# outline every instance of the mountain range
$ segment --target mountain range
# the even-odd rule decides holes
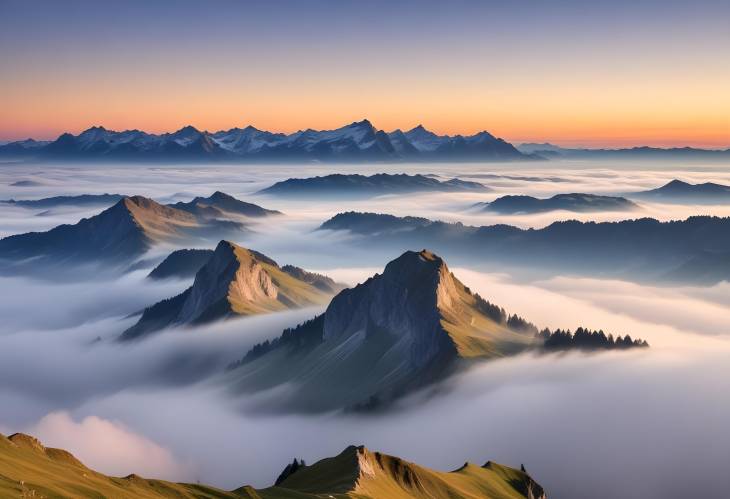
[[[289,266],[280,267],[275,261],[260,253],[239,246],[228,241],[221,241],[205,263],[196,273],[193,285],[178,295],[155,304],[145,309],[137,323],[125,331],[119,338],[124,341],[141,338],[166,327],[174,325],[179,326],[209,322],[221,318],[266,313],[326,303],[332,295],[344,288],[327,277],[307,272],[297,267]],[[191,258],[187,263],[193,263]]]
[[[329,161],[458,161],[523,160],[540,159],[536,156],[522,153],[509,143],[484,131],[468,136],[437,135],[420,125],[406,132],[396,130],[388,133],[377,129],[367,119],[332,130],[302,130],[289,134],[267,132],[250,126],[215,132],[201,131],[191,126],[187,126],[173,133],[153,134],[138,130],[114,131],[96,125],[76,135],[65,133],[52,142],[20,141],[0,146],[0,156],[31,157],[39,159],[147,160],[198,161],[220,160],[247,161],[299,161],[306,160]]]
[[[142,196],[124,197],[109,208],[94,216],[84,219],[73,225],[64,224],[45,232],[34,232],[9,236],[0,240],[0,260],[7,260],[21,268],[31,268],[49,265],[60,267],[67,263],[79,263],[104,262],[115,265],[128,263],[143,254],[154,245],[161,242],[174,242],[181,243],[194,239],[218,238],[233,234],[239,236],[249,231],[246,225],[248,219],[275,215],[280,213],[240,201],[223,193],[217,192],[207,198],[196,198],[188,203],[178,203],[174,205],[163,205]]]
[[[699,158],[706,159],[725,159],[730,157],[730,148],[724,149],[705,149],[690,147],[681,147],[663,148],[644,146],[625,148],[606,149],[590,148],[566,148],[547,143],[524,143],[517,146],[517,149],[526,154],[536,155],[547,159],[556,158],[581,159],[604,158],[619,159],[623,158],[628,159],[670,159],[674,158],[679,159]]]
[[[546,491],[526,472],[489,461],[482,466],[467,463],[451,472],[439,472],[389,455],[371,451],[363,446],[349,446],[336,456],[323,459],[309,466],[298,460],[286,467],[273,486],[260,489],[245,485],[231,491],[222,490],[208,485],[187,483],[176,483],[155,479],[146,479],[134,474],[121,478],[111,477],[90,469],[66,450],[46,447],[34,437],[19,432],[8,437],[0,435],[0,497],[53,497],[143,499],[181,498],[188,499],[312,499],[323,498],[380,499],[474,499],[488,497],[492,499],[547,499]]]
[[[349,212],[337,215],[320,225],[321,230],[342,230],[351,233],[350,244],[356,247],[367,241],[369,256],[428,245],[438,251],[472,264],[495,269],[508,265],[548,275],[562,274],[612,277],[636,281],[664,280],[671,275],[676,278],[686,274],[678,271],[691,263],[704,269],[703,274],[708,284],[730,279],[730,269],[723,262],[730,260],[730,218],[696,216],[678,221],[662,222],[649,218],[634,219],[615,222],[580,222],[574,220],[555,222],[541,229],[523,229],[505,224],[478,227],[414,217],[397,217],[385,214]]]
[[[522,213],[527,214],[548,212],[558,210],[577,212],[622,211],[637,210],[639,206],[623,197],[607,196],[582,193],[572,193],[568,194],[559,194],[546,199],[542,199],[524,195],[509,195],[500,197],[491,202],[474,204],[474,207],[483,210],[503,214],[515,214]]]
[[[458,179],[440,180],[431,176],[419,174],[412,175],[406,174],[391,174],[381,173],[368,176],[357,174],[334,174],[305,178],[291,178],[276,183],[258,192],[258,194],[299,197],[322,196],[334,197],[375,196],[389,194],[425,192],[486,192],[490,190],[487,186],[477,182],[466,181]]]

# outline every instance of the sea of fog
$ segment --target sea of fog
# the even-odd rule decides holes
[[[117,476],[132,473],[177,480],[205,482],[227,488],[268,485],[294,456],[312,462],[356,443],[443,470],[490,460],[527,468],[552,496],[563,499],[723,497],[729,489],[730,421],[730,283],[708,287],[666,287],[576,276],[543,277],[505,272],[487,273],[461,261],[451,265],[455,275],[479,294],[543,327],[586,327],[645,338],[652,344],[649,350],[598,354],[526,355],[484,363],[432,390],[410,396],[388,413],[376,415],[263,415],[247,409],[251,401],[231,396],[221,381],[221,371],[252,345],[322,311],[314,308],[233,320],[202,327],[167,331],[131,346],[113,342],[143,307],[182,291],[190,281],[149,282],[144,269],[113,278],[79,272],[78,279],[64,281],[17,276],[0,277],[0,433],[23,431],[36,435],[49,445],[68,449],[90,466]],[[657,187],[675,178],[693,182],[712,181],[730,184],[730,165],[653,162],[550,162],[539,163],[371,165],[222,165],[0,164],[0,199],[23,199],[87,193],[141,194],[167,203],[219,191],[286,213],[280,220],[255,226],[256,233],[236,242],[263,252],[279,261],[326,273],[340,281],[355,285],[386,265],[366,257],[367,248],[352,248],[343,236],[314,231],[320,223],[338,212],[350,210],[421,216],[476,225],[500,223],[539,228],[559,219],[610,220],[648,216],[666,220],[701,214],[730,215],[730,206],[681,206],[643,203],[637,213],[568,214],[562,211],[536,215],[504,216],[473,212],[471,205],[507,194],[550,195],[569,192],[623,193]],[[295,201],[252,194],[277,180],[331,173],[415,172],[480,181],[493,188],[492,192],[385,196],[374,199]],[[45,229],[98,213],[99,209],[32,210],[0,204],[0,235]],[[155,248],[152,257],[159,257],[172,248]]]

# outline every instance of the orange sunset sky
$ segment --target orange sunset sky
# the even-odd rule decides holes
[[[219,8],[196,10],[193,2],[182,2],[174,12],[159,12],[144,2],[123,2],[118,5],[78,1],[62,7],[46,3],[44,9],[24,9],[16,2],[0,2],[0,67],[2,71],[0,139],[54,138],[66,130],[76,133],[92,125],[157,132],[172,131],[188,124],[211,131],[249,125],[268,130],[289,132],[304,128],[332,128],[367,117],[379,129],[408,129],[420,123],[436,132],[469,134],[485,129],[512,142],[547,141],[566,146],[613,147],[632,145],[730,147],[730,37],[727,22],[730,6],[708,0],[701,10],[676,2],[619,2],[580,7],[578,2],[562,2],[525,9],[488,2],[457,2],[448,8],[437,2],[404,2],[392,7],[378,1],[367,6],[320,1],[306,4],[290,2],[220,2]]]

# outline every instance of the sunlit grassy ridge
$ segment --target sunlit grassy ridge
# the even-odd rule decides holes
[[[499,499],[542,499],[546,497],[541,487],[525,472],[490,462],[481,467],[469,463],[452,472],[439,472],[390,456],[359,447],[350,446],[337,456],[324,459],[311,466],[305,466],[288,476],[277,486],[257,490],[249,486],[227,491],[204,485],[169,482],[142,478],[136,475],[120,478],[107,476],[90,469],[65,450],[46,448],[35,438],[22,434],[16,434],[9,437],[0,436],[0,497],[93,498],[195,498],[202,499],[225,498],[274,499],[347,498],[396,499],[405,498],[458,499],[486,498]]]

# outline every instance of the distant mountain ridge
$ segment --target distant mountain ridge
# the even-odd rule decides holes
[[[413,217],[397,217],[386,214],[347,212],[335,216],[321,224],[320,229],[349,231],[355,237],[348,244],[359,245],[365,239],[371,253],[398,250],[410,247],[429,245],[436,251],[487,266],[513,265],[551,275],[567,272],[571,274],[609,276],[636,281],[664,280],[669,274],[674,279],[687,277],[687,263],[702,269],[703,280],[708,284],[730,279],[730,271],[725,262],[730,261],[730,217],[695,216],[682,220],[663,222],[649,218],[632,219],[615,222],[581,222],[574,220],[559,221],[538,229],[524,229],[508,225],[471,226]]]
[[[19,141],[0,146],[0,155],[33,157],[41,159],[173,160],[178,161],[228,160],[249,161],[298,161],[305,160],[328,161],[487,161],[531,160],[540,158],[533,155],[521,153],[511,144],[484,131],[468,136],[437,135],[420,126],[406,132],[398,130],[389,133],[375,128],[367,119],[332,130],[302,130],[289,134],[267,132],[250,126],[215,132],[201,131],[189,125],[173,133],[153,134],[138,130],[112,131],[100,126],[91,127],[77,135],[64,133],[57,140],[46,143],[31,141]]]
[[[357,174],[334,174],[305,178],[291,178],[276,183],[256,193],[283,196],[350,196],[354,195],[373,196],[401,193],[430,192],[486,192],[492,190],[481,183],[457,179],[441,180],[432,177],[419,174],[412,175],[380,173],[368,176]]]
[[[643,146],[620,148],[567,148],[548,143],[522,143],[515,147],[523,153],[537,155],[548,159],[557,158],[669,158],[684,158],[699,157],[707,159],[716,158],[730,158],[730,147],[723,149],[707,149],[692,147],[671,147],[667,148]]]
[[[524,195],[509,195],[500,197],[489,203],[478,203],[474,206],[485,211],[489,211],[502,214],[514,214],[523,213],[528,214],[562,210],[576,212],[619,211],[637,210],[639,206],[623,197],[598,195],[582,193],[572,193],[568,194],[558,194],[549,198],[542,199]]]
[[[658,188],[639,192],[627,193],[626,195],[635,198],[658,202],[669,203],[703,204],[724,203],[730,202],[730,186],[709,182],[698,184],[692,184],[676,179],[675,179]]]
[[[96,215],[81,220],[77,223],[60,225],[48,231],[13,235],[0,239],[0,258],[29,269],[39,268],[46,264],[61,267],[68,263],[80,263],[103,262],[110,267],[128,262],[140,256],[158,242],[187,242],[194,240],[213,238],[217,240],[231,234],[241,235],[251,231],[247,226],[248,219],[280,214],[254,204],[243,202],[219,191],[207,198],[198,197],[190,202],[164,205],[143,196],[122,197],[115,204]],[[58,202],[56,198],[49,198],[53,202]]]

